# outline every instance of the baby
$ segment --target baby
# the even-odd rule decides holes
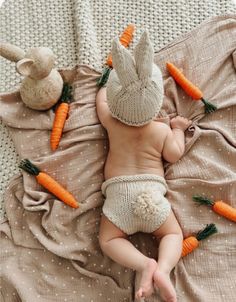
[[[179,116],[170,120],[171,128],[165,124],[154,120],[162,105],[164,91],[161,72],[157,66],[153,64],[154,52],[147,33],[144,32],[134,52],[134,60],[128,50],[121,45],[118,39],[114,41],[112,47],[113,69],[110,74],[107,87],[99,90],[96,99],[98,117],[107,131],[109,140],[109,151],[105,167],[105,181],[102,186],[102,191],[106,199],[104,203],[100,227],[99,240],[102,251],[117,263],[141,273],[140,283],[134,298],[139,299],[149,297],[154,292],[154,287],[158,288],[164,301],[177,301],[175,290],[170,279],[170,273],[180,259],[182,248],[183,235],[180,227],[171,209],[169,202],[164,196],[167,190],[163,167],[162,158],[171,163],[178,161],[184,153],[185,145],[184,131],[191,125],[191,121]],[[157,261],[144,255],[127,240],[128,236],[137,232],[150,233],[161,239]]]

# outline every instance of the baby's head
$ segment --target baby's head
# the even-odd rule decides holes
[[[145,31],[142,35],[134,51],[134,59],[131,55],[129,51],[120,44],[118,38],[113,41],[112,48],[112,57],[114,69],[111,72],[107,84],[107,102],[113,117],[128,125],[138,127],[149,123],[156,117],[160,110],[162,105],[164,93],[162,75],[160,69],[153,62],[154,56],[154,52],[147,32]]]

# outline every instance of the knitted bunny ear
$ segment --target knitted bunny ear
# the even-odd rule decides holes
[[[113,66],[117,74],[121,84],[124,88],[128,86],[139,79],[136,70],[133,58],[129,51],[123,46],[120,43],[118,38],[117,38],[113,40],[112,47],[112,54]]]
[[[154,56],[154,52],[153,47],[149,38],[149,36],[148,31],[144,31],[138,43],[135,48],[134,53],[135,60],[136,64],[136,69],[140,80],[143,80],[148,78],[152,76],[152,72]]]

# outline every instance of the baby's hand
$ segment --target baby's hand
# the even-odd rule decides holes
[[[180,129],[184,131],[192,124],[192,121],[180,116],[176,116],[175,118],[171,119],[170,124],[172,129],[176,128]]]

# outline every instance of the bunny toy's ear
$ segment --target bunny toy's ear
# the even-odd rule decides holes
[[[117,74],[119,79],[122,86],[125,87],[129,86],[133,82],[138,80],[138,76],[136,70],[136,69],[133,58],[129,51],[123,46],[122,46],[118,39],[117,37],[114,41],[113,39],[112,48],[112,56],[113,66]]]
[[[17,62],[16,66],[16,70],[17,70],[19,74],[26,76],[29,76],[31,73],[31,67],[34,62],[34,60],[27,58],[25,58],[23,59],[18,62]]]
[[[17,62],[22,59],[24,58],[25,54],[23,50],[19,47],[9,43],[4,42],[0,42],[0,56],[1,56],[13,62]]]
[[[148,31],[144,31],[138,43],[135,48],[134,53],[134,54],[136,65],[137,72],[140,80],[144,80],[152,76],[152,72],[154,56],[154,52],[153,47],[149,38],[149,36]]]

